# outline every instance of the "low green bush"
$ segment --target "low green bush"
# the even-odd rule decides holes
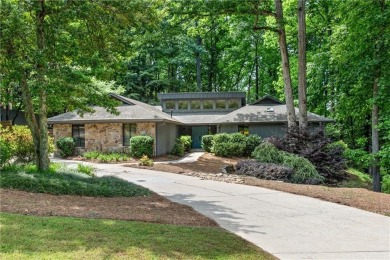
[[[363,171],[367,170],[370,166],[371,162],[371,158],[372,158],[370,154],[362,149],[348,149],[348,148],[343,152],[343,156],[346,160],[348,166],[352,168],[359,169],[357,170]]]
[[[28,172],[20,168],[16,171],[3,170],[0,174],[0,187],[3,188],[22,190],[30,192],[47,193],[57,195],[73,195],[99,197],[122,197],[144,196],[149,195],[152,193],[145,188],[139,186],[114,177],[104,177],[98,178],[89,176],[68,170],[64,170],[64,172],[40,172],[34,171]]]
[[[219,143],[214,143],[213,148],[214,153],[216,156],[227,157],[242,157],[245,147],[245,143],[244,143],[223,142]]]
[[[116,162],[127,161],[131,159],[127,154],[123,153],[103,153],[95,151],[89,151],[91,152],[86,152],[81,156],[85,158],[85,159],[92,160],[97,160],[103,163]]]
[[[1,168],[8,164],[10,160],[12,157],[12,149],[11,144],[4,139],[5,138],[0,137],[0,168]]]
[[[245,148],[244,152],[244,156],[249,157],[250,157],[252,153],[256,148],[256,147],[260,145],[261,141],[261,137],[255,134],[251,134],[251,135],[246,136]]]
[[[63,157],[68,157],[74,155],[75,147],[75,143],[73,138],[69,137],[64,137],[57,140],[56,145],[59,151],[60,151],[60,155]]]
[[[212,152],[213,141],[214,135],[206,135],[202,136],[202,138],[201,145],[203,149],[207,152]]]
[[[139,158],[143,156],[144,155],[148,155],[146,156],[151,157],[153,156],[153,152],[154,140],[152,137],[148,136],[135,136],[130,139],[130,150],[133,157]]]
[[[177,138],[171,151],[170,154],[182,157],[185,153],[185,149],[183,144],[180,139],[181,138]]]
[[[264,142],[257,146],[252,154],[252,157],[260,162],[266,163],[270,163],[281,164],[283,161],[283,156],[282,152],[277,149],[273,144],[266,142]]]
[[[215,134],[213,138],[213,144],[218,143],[231,142],[231,135],[227,133],[218,133],[220,134]]]
[[[88,151],[90,152],[86,152],[82,154],[82,158],[83,156],[84,158],[89,160],[93,159],[97,159],[98,157],[101,153],[100,153],[96,151]]]
[[[189,152],[191,148],[192,141],[191,136],[180,136],[180,141],[184,147],[184,150],[187,152]]]
[[[272,163],[282,165],[293,169],[294,170],[289,179],[289,181],[294,183],[317,184],[322,183],[324,179],[318,172],[315,167],[310,161],[303,157],[290,153],[278,150],[273,144],[267,142],[263,142],[256,148],[252,155],[257,161],[264,163]]]

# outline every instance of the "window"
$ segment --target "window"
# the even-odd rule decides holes
[[[168,110],[175,109],[175,101],[166,101],[166,109]]]
[[[203,103],[203,109],[213,109],[213,101],[211,100],[204,100]]]
[[[216,109],[224,109],[226,108],[225,101],[226,100],[216,100]]]
[[[129,146],[130,144],[130,138],[136,135],[136,124],[123,124],[123,146]]]
[[[178,109],[181,110],[188,110],[188,101],[179,101],[178,104]]]
[[[237,109],[239,107],[238,100],[228,100],[227,102],[229,110],[230,109]]]
[[[201,106],[201,102],[198,100],[192,100],[191,103],[191,110],[199,110]]]
[[[75,142],[75,146],[78,147],[85,147],[85,126],[83,125],[72,125],[72,136]]]
[[[238,130],[241,134],[248,135],[249,135],[249,126],[247,125],[238,125]]]

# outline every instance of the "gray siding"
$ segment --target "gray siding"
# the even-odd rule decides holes
[[[221,133],[234,133],[238,132],[238,125],[221,125],[220,132]]]
[[[178,126],[173,124],[167,123],[158,123],[156,129],[156,155],[162,155],[167,153],[170,152],[174,144],[176,139],[178,136]]]
[[[283,136],[285,133],[285,124],[256,124],[254,125],[249,125],[249,133],[252,134],[256,134],[263,138],[265,138],[273,136]]]

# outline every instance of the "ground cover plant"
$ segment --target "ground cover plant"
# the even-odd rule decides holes
[[[324,177],[320,175],[317,171],[315,167],[310,161],[305,158],[298,155],[278,150],[273,144],[267,142],[263,142],[258,146],[252,154],[253,158],[262,163],[272,163],[277,164],[293,169],[293,173],[285,178],[290,182],[296,183],[311,184],[319,184],[324,181]]]
[[[92,177],[86,174],[63,168],[58,168],[60,164],[55,164],[51,166],[49,171],[45,172],[38,171],[35,165],[19,166],[15,166],[8,169],[4,169],[0,174],[0,188],[5,188],[22,190],[32,192],[46,193],[58,195],[103,196],[104,197],[127,196],[142,196],[151,195],[150,191],[142,187],[111,176],[103,177]],[[84,167],[83,171],[89,171]]]
[[[132,159],[130,156],[124,153],[114,153],[116,152],[110,153],[106,153],[95,151],[90,151],[82,154],[82,157],[88,160],[95,160],[99,162],[105,163],[116,162],[128,161]]]
[[[141,259],[275,259],[271,255],[267,254],[248,242],[222,229],[206,227],[192,227],[112,220],[86,219],[58,217],[44,217],[28,216],[5,213],[0,213],[2,228],[2,239],[0,257],[4,259],[18,259],[22,258],[47,259],[99,259],[106,258]]]

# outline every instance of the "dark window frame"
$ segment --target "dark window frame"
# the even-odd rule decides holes
[[[73,125],[72,126],[72,138],[74,139],[75,147],[84,148],[85,148],[85,125],[83,124],[75,124]]]
[[[250,134],[249,131],[249,125],[238,125],[238,132],[245,135],[249,135]]]
[[[123,123],[122,126],[122,144],[125,148],[126,147],[130,146],[130,139],[134,136],[136,135],[136,129],[137,125],[133,123]],[[130,131],[129,132],[129,136],[126,135],[126,130]],[[134,135],[131,134],[134,133]],[[127,128],[129,129],[126,129]]]

